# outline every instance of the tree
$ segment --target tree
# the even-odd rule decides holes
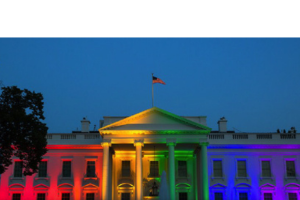
[[[32,92],[26,89],[22,90],[15,86],[10,87],[2,87],[2,92],[0,96],[0,174],[4,173],[8,166],[12,164],[12,156],[16,156],[23,161],[23,174],[26,176],[37,172],[39,162],[41,162],[43,156],[47,151],[46,147],[47,143],[46,136],[48,128],[45,123],[40,122],[45,119],[43,112],[43,97],[41,93]]]

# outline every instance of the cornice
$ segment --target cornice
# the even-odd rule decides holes
[[[141,135],[208,135],[210,132],[210,130],[103,130],[99,131],[101,135]]]
[[[92,145],[90,144],[82,145],[83,144],[79,145],[71,144],[73,145],[58,144],[54,144],[56,145],[47,145],[46,149],[98,149],[102,150],[104,148],[100,145],[102,144],[93,145],[95,144]]]

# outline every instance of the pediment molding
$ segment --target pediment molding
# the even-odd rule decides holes
[[[210,134],[211,128],[179,116],[156,107],[154,107],[136,114],[103,127],[98,130],[101,135],[108,134],[125,134],[129,133],[134,134],[195,134]],[[157,117],[163,120],[166,123],[163,123],[157,119]],[[173,126],[177,130],[169,130]],[[167,130],[161,130],[166,128],[168,126]]]

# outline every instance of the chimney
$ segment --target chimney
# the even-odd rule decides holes
[[[218,122],[219,132],[227,132],[227,119],[226,121],[225,117],[224,117],[220,118],[220,120]]]
[[[81,119],[81,132],[85,132],[88,133],[89,131],[89,129],[90,121],[88,120],[84,117],[82,121]]]

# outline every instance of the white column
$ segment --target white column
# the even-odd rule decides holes
[[[101,144],[103,148],[103,157],[102,174],[102,200],[105,200],[110,198],[109,189],[112,186],[110,185],[109,184],[109,176],[110,172],[109,157],[109,148],[111,144],[108,142],[103,142]]]
[[[175,140],[169,140],[168,139],[167,144],[169,148],[169,161],[168,165],[169,173],[169,180],[170,198],[171,200],[175,200],[176,199],[175,194],[175,150],[174,152],[176,143]]]
[[[143,140],[136,140],[134,143],[134,144],[136,148],[136,188],[136,200],[142,200],[143,198],[143,194],[142,179],[143,175],[142,177],[142,148],[144,144],[143,145]]]
[[[208,179],[208,172],[207,155],[207,150],[208,142],[205,142],[201,143],[201,155],[202,171],[201,170],[202,176],[202,200],[209,200],[209,196]]]

